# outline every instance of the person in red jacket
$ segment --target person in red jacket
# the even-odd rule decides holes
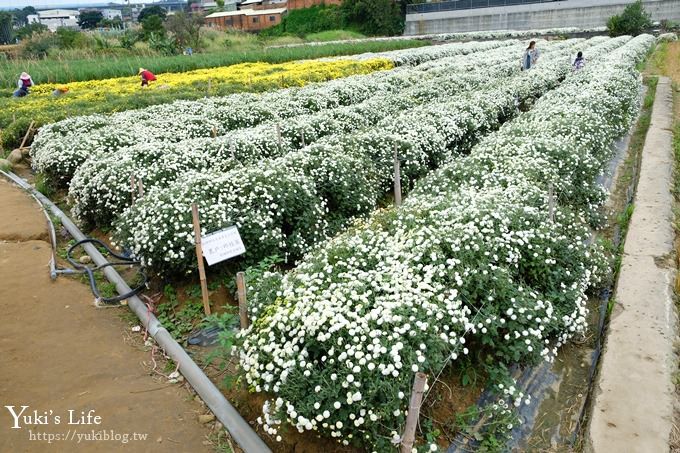
[[[148,70],[143,68],[139,68],[139,73],[138,73],[141,77],[141,83],[142,87],[147,86],[150,81],[156,81],[156,77],[152,72]]]

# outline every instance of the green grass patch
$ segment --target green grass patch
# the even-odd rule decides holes
[[[673,193],[676,199],[676,200],[680,200],[680,118],[676,118],[674,129],[673,140],[673,148],[675,160],[675,167],[676,175],[674,180]],[[680,225],[678,225],[678,220],[676,220],[676,228],[680,228]]]
[[[329,30],[321,32],[309,34],[305,36],[305,40],[311,42],[334,41],[343,40],[358,39],[362,39],[367,37],[361,33],[355,31],[349,30]]]
[[[202,302],[200,298],[200,285],[196,291],[193,287],[184,292],[188,298],[184,302],[180,302],[179,296],[176,290],[170,285],[166,285],[164,288],[165,301],[156,307],[158,320],[177,341],[185,345],[190,333],[200,326],[204,322],[205,316]]]
[[[34,184],[36,189],[37,190],[44,195],[50,199],[54,193],[54,190],[47,179],[44,174],[37,174],[35,178]]]
[[[668,56],[668,42],[662,42],[653,47],[650,57],[646,61],[644,68],[647,73],[652,74],[660,74],[665,72],[666,61]]]

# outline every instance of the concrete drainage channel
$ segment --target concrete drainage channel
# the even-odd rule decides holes
[[[133,311],[143,325],[158,344],[174,362],[178,364],[180,372],[227,430],[236,443],[247,453],[266,453],[271,451],[268,447],[185,351],[172,337],[153,314],[148,312],[147,307],[135,294],[127,299],[129,308]],[[0,171],[3,175],[28,192],[38,201],[42,208],[58,218],[69,233],[77,242],[87,239],[75,224],[52,202],[25,181],[13,173]],[[108,262],[95,246],[91,243],[84,243],[83,248],[90,257],[95,265],[102,267],[102,271],[108,280],[115,285],[119,294],[123,295],[132,293],[131,289],[114,268],[107,266]]]
[[[635,208],[630,223],[617,289],[617,299],[611,317],[592,413],[586,451],[668,451],[675,397],[672,375],[678,366],[673,346],[677,336],[677,318],[672,287],[676,269],[671,259],[674,239],[673,222],[673,197],[671,193],[673,182],[672,119],[672,93],[669,79],[663,76],[659,80],[649,129],[643,150]]]

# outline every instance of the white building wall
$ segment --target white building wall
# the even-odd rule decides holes
[[[121,10],[113,9],[101,9],[102,14],[104,18],[105,19],[112,20],[117,18],[122,19],[122,14]]]
[[[50,31],[55,32],[58,28],[62,27],[71,28],[79,28],[78,23],[78,17],[65,17],[63,18],[51,18],[45,19],[41,18],[40,23],[47,26]]]
[[[28,23],[40,23],[48,27],[50,31],[55,32],[59,27],[78,28],[78,24],[79,12],[74,10],[48,10],[44,11],[39,11],[37,15],[31,15],[27,16]]]
[[[531,4],[501,7],[484,8],[417,14],[407,14],[405,35],[498,30],[524,30],[569,27],[589,28],[604,26],[610,16],[621,13],[628,4],[633,3],[633,0],[600,0],[596,1],[580,0],[568,0],[556,2]],[[669,19],[675,21],[680,21],[680,0],[643,0],[644,8],[651,13],[653,20]]]

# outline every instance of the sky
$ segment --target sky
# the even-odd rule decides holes
[[[41,9],[48,7],[56,7],[68,5],[69,6],[85,6],[100,3],[105,4],[110,2],[119,3],[126,3],[125,1],[119,0],[0,0],[0,9],[7,9],[22,8],[26,6],[32,6]],[[151,3],[151,0],[134,0],[129,3]]]

